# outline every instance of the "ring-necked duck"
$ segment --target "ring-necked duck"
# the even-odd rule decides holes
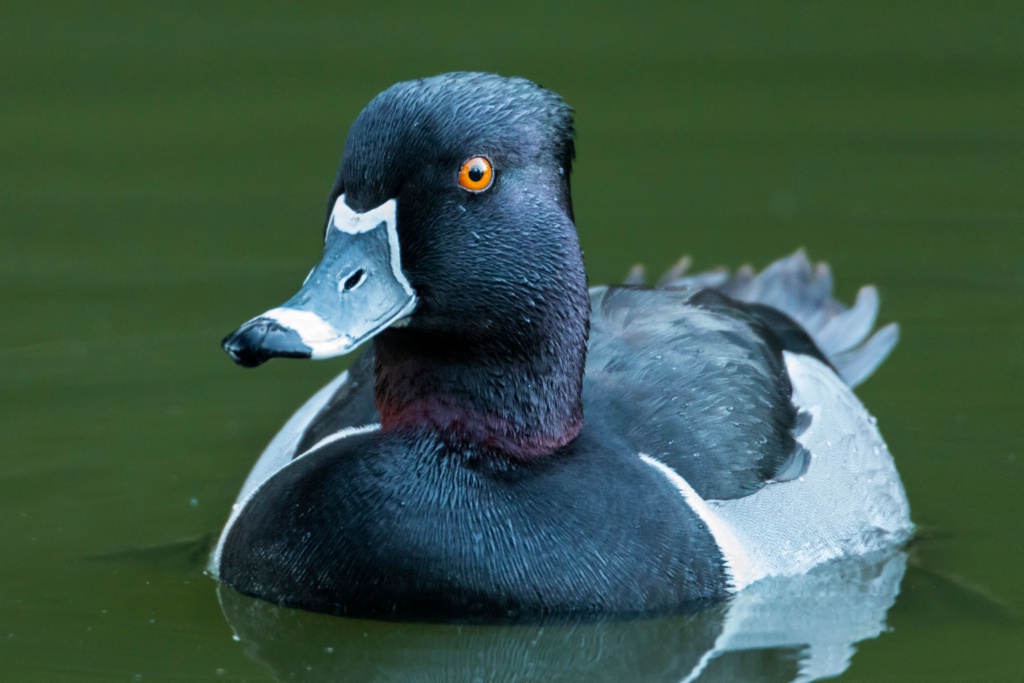
[[[687,276],[680,267],[657,286],[588,287],[573,218],[569,179],[574,153],[572,110],[557,96],[528,81],[487,74],[455,73],[395,85],[376,97],[354,121],[329,201],[323,257],[293,299],[249,321],[223,342],[234,361],[252,367],[272,357],[326,358],[344,354],[372,337],[373,343],[350,368],[309,400],[273,439],[244,484],[211,560],[210,572],[239,591],[283,604],[337,614],[424,619],[521,617],[548,614],[632,614],[670,611],[721,599],[766,576],[800,574],[825,561],[899,546],[911,533],[907,501],[890,455],[873,422],[850,389],[876,369],[897,341],[894,324],[870,336],[877,310],[876,290],[865,287],[849,310],[831,298],[831,278],[824,264],[813,268],[801,251],[755,275],[750,269]]]

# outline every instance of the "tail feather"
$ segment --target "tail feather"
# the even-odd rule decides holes
[[[801,248],[789,256],[775,261],[759,273],[749,265],[742,266],[732,274],[724,268],[688,275],[691,260],[684,256],[658,283],[663,287],[678,287],[711,288],[740,301],[767,305],[784,313],[803,327],[849,385],[856,386],[868,378],[890,353],[898,341],[899,328],[894,322],[872,333],[879,309],[879,297],[876,287],[868,285],[861,288],[851,308],[832,298],[833,278],[828,264],[821,262],[813,265]],[[631,273],[630,281],[635,284],[643,281],[643,270],[635,266]]]
[[[864,286],[859,291],[853,307],[837,314],[822,325],[813,335],[820,348],[827,354],[832,355],[851,349],[864,341],[870,334],[876,320],[879,306],[878,290],[872,286]]]
[[[857,386],[867,379],[887,357],[898,342],[899,336],[899,326],[895,323],[890,323],[879,330],[858,347],[840,353],[832,358],[833,363],[846,383],[853,387]]]

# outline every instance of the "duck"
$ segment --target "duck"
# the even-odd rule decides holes
[[[623,285],[589,287],[572,207],[570,177],[575,156],[574,111],[560,96],[526,79],[461,71],[399,83],[378,94],[353,121],[327,205],[322,257],[292,299],[247,321],[221,343],[234,362],[250,368],[276,357],[322,359],[345,355],[369,341],[350,366],[300,407],[261,454],[245,481],[209,561],[209,573],[235,591],[289,607],[360,618],[436,621],[500,621],[552,617],[631,617],[687,611],[721,602],[766,577],[798,576],[830,561],[893,551],[908,541],[913,530],[906,494],[877,424],[852,391],[882,363],[899,339],[895,323],[875,331],[878,290],[864,286],[850,308],[833,298],[831,270],[799,251],[757,272],[748,267],[691,274],[685,261],[651,287],[634,271]]]

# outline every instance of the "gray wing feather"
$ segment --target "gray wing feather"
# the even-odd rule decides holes
[[[585,425],[601,425],[609,434],[624,435],[631,449],[659,460],[679,472],[704,499],[730,499],[750,495],[770,481],[799,476],[805,466],[805,454],[793,438],[799,419],[791,400],[792,389],[780,353],[760,335],[753,318],[738,310],[711,310],[688,304],[692,289],[592,288],[591,334],[584,383]]]
[[[878,313],[879,301],[877,289],[872,286],[861,287],[854,306],[848,307],[833,298],[833,278],[828,264],[821,262],[813,265],[802,248],[790,256],[777,260],[758,273],[751,266],[743,266],[732,274],[723,269],[688,275],[689,259],[685,258],[667,272],[660,286],[679,287],[713,288],[737,300],[770,306],[784,313],[804,328],[849,385],[856,386],[869,377],[891,352],[899,338],[898,325],[891,324],[871,334]]]

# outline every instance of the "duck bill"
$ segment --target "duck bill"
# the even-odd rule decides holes
[[[377,333],[411,314],[416,306],[415,294],[401,268],[397,230],[397,202],[393,199],[364,213],[358,213],[349,208],[341,195],[332,210],[326,233],[323,259],[310,273],[299,292],[285,303],[250,320],[223,340],[224,350],[240,365],[254,367],[274,357],[322,359],[345,354]]]

